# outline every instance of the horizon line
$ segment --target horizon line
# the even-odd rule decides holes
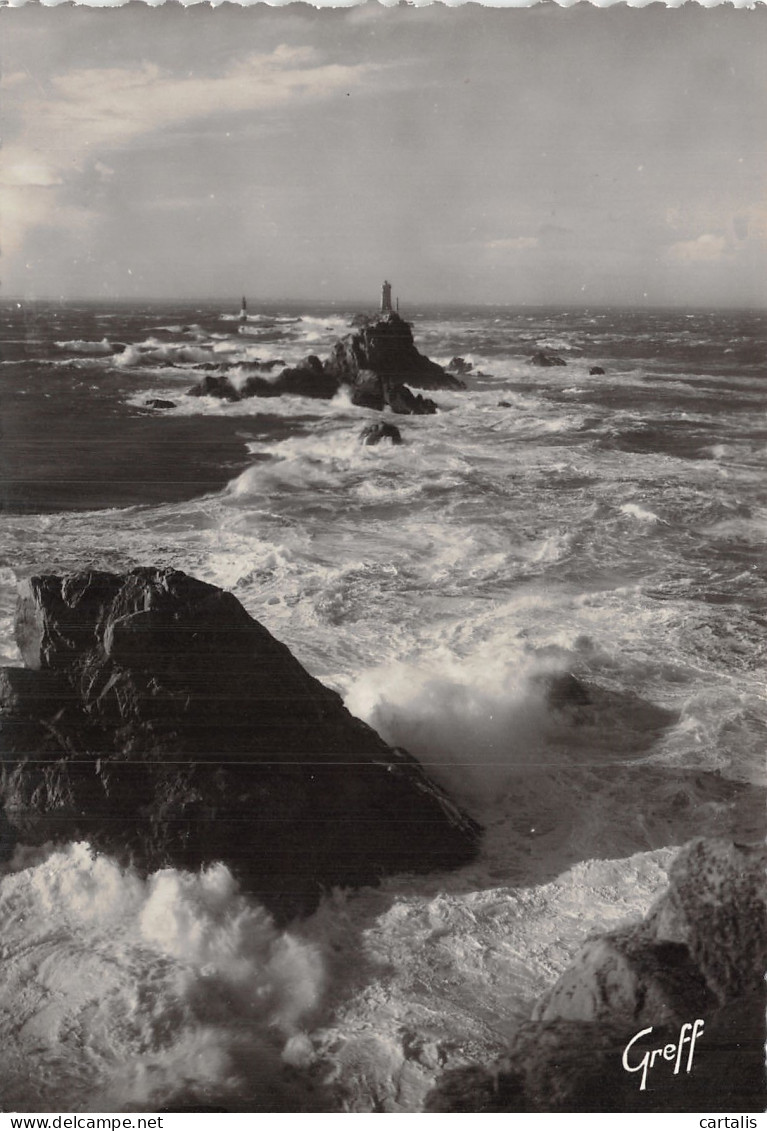
[[[484,309],[549,309],[554,310],[573,309],[582,310],[593,309],[636,310],[737,311],[753,313],[767,313],[767,303],[761,306],[754,305],[705,303],[601,302],[567,301],[545,302],[503,302],[459,300],[413,299],[403,303],[400,296],[401,305],[406,308],[430,307]],[[0,295],[0,302],[23,304],[43,303],[64,305],[77,303],[98,304],[154,303],[167,305],[218,304],[240,308],[240,300],[234,297],[239,291],[231,294],[183,297],[176,298],[155,295],[118,296],[82,295],[75,296],[23,295]],[[337,299],[300,296],[285,296],[249,298],[246,293],[247,301],[255,307],[260,305],[271,306],[279,304],[335,306],[354,311],[365,312],[373,309],[380,313],[379,307],[380,299],[373,301],[348,298]]]

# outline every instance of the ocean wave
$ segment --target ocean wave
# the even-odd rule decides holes
[[[621,513],[645,523],[654,524],[664,522],[664,520],[660,519],[655,513],[635,503],[626,503],[619,508]]]
[[[80,354],[97,356],[102,355],[112,355],[120,346],[114,347],[107,337],[99,341],[80,340],[62,341],[57,341],[55,344],[57,348],[71,352]]]
[[[233,877],[222,864],[195,875],[168,868],[144,878],[79,843],[50,852],[42,861],[24,859],[0,881],[0,899],[4,978],[0,991],[4,1104],[14,1110],[153,1110],[181,1094],[187,1099],[248,1093],[251,1079],[267,1089],[280,1076],[282,1050],[320,1000],[326,977],[319,948],[277,928],[263,907],[241,894]]]

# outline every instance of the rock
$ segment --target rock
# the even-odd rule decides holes
[[[338,341],[325,363],[325,371],[343,384],[353,385],[361,370],[370,370],[381,378],[385,388],[394,383],[406,383],[417,388],[433,389],[437,388],[460,389],[465,387],[461,380],[418,352],[414,344],[411,325],[394,312],[373,321],[368,321],[355,332]]]
[[[489,1069],[477,1066],[446,1073],[426,1100],[426,1111],[592,1112],[597,1111],[667,1111],[680,1112],[763,1111],[767,1094],[764,1054],[766,942],[765,873],[767,849],[696,837],[682,849],[670,868],[668,887],[641,922],[588,940],[571,966],[535,1006],[532,1020],[516,1028],[503,1061]],[[673,1065],[660,1058],[648,1072],[647,1087],[640,1091],[637,1073],[625,1071],[621,1059],[628,1043],[649,1028],[634,1048],[634,1064],[639,1064],[645,1052],[679,1042],[684,1027],[699,1019],[702,1023],[690,1072],[673,1073]]]
[[[293,394],[318,399],[331,399],[338,392],[339,382],[335,377],[326,372],[320,359],[314,355],[310,355],[297,367],[285,368],[274,383],[280,394]]]
[[[29,844],[86,838],[94,847],[149,872],[166,864],[194,869],[220,859],[282,920],[315,909],[321,893],[335,885],[358,886],[395,872],[439,870],[469,861],[477,848],[478,828],[428,778],[410,754],[387,746],[369,727],[349,714],[337,694],[323,686],[228,593],[174,570],[141,568],[124,575],[95,572],[33,578],[21,586],[16,622],[17,641],[27,669],[6,669],[0,684],[0,723],[3,757],[0,798],[4,808],[6,852],[13,837]]]
[[[723,840],[697,838],[686,845],[675,859],[669,872],[669,887],[648,912],[647,927],[654,940],[682,944],[687,948],[713,993],[723,1003],[752,992],[761,982],[767,969],[767,848],[742,846]]]
[[[499,401],[497,407],[506,408],[511,408],[512,406],[510,402],[504,401]]]
[[[545,367],[566,366],[566,361],[555,355],[549,354],[539,350],[530,357],[530,364],[539,367]]]
[[[315,355],[311,355],[295,367],[287,367],[274,379],[268,379],[256,373],[248,377],[240,388],[240,397],[273,397],[285,395],[299,395],[315,399],[331,399],[338,390],[338,382],[324,372],[322,362]],[[259,367],[263,370],[273,368],[271,362]]]
[[[572,1022],[558,1021],[536,1024],[522,1023],[511,1039],[508,1053],[501,1062],[490,1068],[455,1069],[445,1074],[426,1099],[424,1109],[428,1112],[469,1111],[486,1112],[592,1112],[633,1110],[625,1106],[626,1076],[620,1066],[621,1051],[625,1043],[622,1032],[613,1026],[597,1025],[585,1026]]]
[[[429,1113],[474,1113],[523,1112],[528,1111],[525,1100],[523,1083],[519,1077],[499,1070],[493,1071],[477,1066],[467,1066],[450,1070],[441,1077],[437,1086],[426,1095],[423,1111]]]
[[[588,688],[570,672],[553,672],[543,674],[537,677],[537,682],[543,685],[548,705],[555,709],[563,709],[569,707],[579,707],[589,704],[592,700]]]
[[[160,398],[150,398],[144,401],[144,405],[151,408],[162,409],[172,408],[176,407],[176,402]]]
[[[691,1018],[708,1015],[718,1005],[686,947],[677,943],[655,943],[634,927],[591,940],[584,945],[575,963],[539,1001],[533,1010],[533,1020],[624,1021],[638,1029],[647,1024],[662,1025],[681,1024]]]
[[[447,1071],[426,1098],[424,1111],[567,1113],[590,1112],[728,1112],[763,1111],[764,1102],[764,1057],[752,1009],[745,1020],[735,1004],[727,1010],[720,1010],[707,1021],[696,1047],[691,1073],[686,1074],[686,1056],[681,1072],[675,1076],[672,1063],[659,1059],[648,1073],[645,1091],[639,1088],[641,1073],[630,1073],[622,1067],[623,1051],[638,1031],[612,1022],[590,1023],[562,1020],[522,1023],[510,1039],[507,1055],[491,1068],[476,1066]],[[634,1049],[635,1063],[649,1050],[680,1041],[680,1028],[656,1026]]]
[[[419,394],[414,394],[407,386],[400,384],[396,384],[388,386],[388,393],[387,402],[392,411],[397,414],[414,415],[431,415],[437,412],[438,406],[434,401]]]
[[[355,405],[380,411],[384,409],[386,403],[381,378],[372,371],[363,369],[359,371],[351,386],[351,401]]]
[[[589,375],[604,375],[605,371],[602,367],[598,366],[593,366],[589,368]]]
[[[188,390],[188,395],[197,397],[210,396],[233,402],[240,400],[240,395],[226,376],[215,376],[207,373],[199,383]]]
[[[280,391],[276,388],[276,383],[259,374],[255,373],[248,376],[242,383],[240,387],[240,395],[241,399],[248,399],[254,397],[276,397],[281,395]]]
[[[450,372],[464,375],[469,373],[472,371],[473,367],[472,363],[468,362],[462,357],[453,357],[450,362],[447,368]]]
[[[394,425],[387,422],[380,422],[366,426],[359,435],[363,444],[367,446],[373,446],[379,443],[384,439],[390,439],[393,445],[398,445],[402,444],[402,438],[399,429]]]

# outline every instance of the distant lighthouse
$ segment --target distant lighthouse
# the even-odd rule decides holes
[[[388,281],[384,281],[382,286],[381,297],[381,313],[392,313],[392,306],[391,295],[392,289],[391,285]]]
[[[239,316],[239,321],[242,323],[246,322],[248,317],[247,312],[247,308],[246,299],[243,295],[241,308]]]

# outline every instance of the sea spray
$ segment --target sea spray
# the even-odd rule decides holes
[[[368,671],[353,684],[346,697],[346,706],[374,727],[390,744],[406,747],[428,766],[429,772],[465,801],[480,805],[502,799],[514,773],[524,766],[533,768],[563,757],[550,740],[563,724],[574,724],[573,712],[579,710],[577,701],[560,709],[550,701],[551,680],[563,675],[560,659],[518,657],[513,663],[480,654],[461,662],[447,658],[439,665],[421,667],[403,662]]]
[[[228,869],[219,863],[196,875],[167,868],[145,878],[79,843],[18,861],[0,881],[0,943],[5,964],[0,1010],[3,1107],[19,1110],[122,1110],[160,1105],[174,1097],[245,1095],[255,1079],[262,1088],[277,1087],[283,1047],[320,1002],[325,978],[323,961],[318,947],[287,932],[278,932],[264,908],[242,894]]]

